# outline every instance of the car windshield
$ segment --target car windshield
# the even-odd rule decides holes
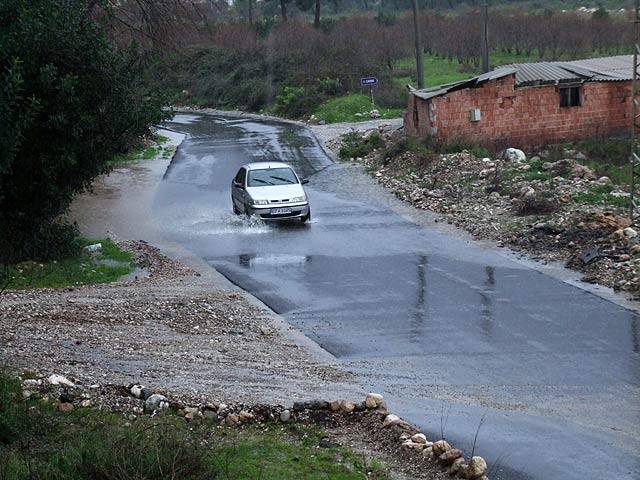
[[[280,185],[297,184],[298,180],[295,175],[292,169],[288,168],[275,168],[269,169],[250,170],[248,178],[248,187],[269,186]]]

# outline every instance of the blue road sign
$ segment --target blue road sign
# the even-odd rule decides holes
[[[362,77],[360,80],[361,86],[373,86],[378,84],[378,79],[375,77]]]

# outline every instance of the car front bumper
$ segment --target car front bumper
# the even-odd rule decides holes
[[[248,214],[252,216],[257,216],[264,220],[286,220],[306,217],[309,213],[309,206],[308,202],[303,204],[283,204],[267,206],[248,206]],[[291,208],[291,213],[281,214],[272,214],[271,211],[276,208]]]

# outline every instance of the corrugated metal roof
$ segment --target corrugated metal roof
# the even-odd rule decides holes
[[[500,68],[490,72],[474,77],[470,79],[456,82],[435,87],[431,87],[418,90],[410,87],[410,92],[414,95],[422,99],[427,100],[431,98],[443,95],[452,91],[468,88],[472,88],[488,81],[498,79],[516,73],[516,69],[512,68]]]
[[[622,56],[606,57],[572,61],[543,62],[514,64],[508,66],[517,69],[516,82],[517,86],[539,85],[588,81],[616,81],[631,80],[632,72],[632,56],[627,54]]]
[[[543,62],[527,63],[507,65],[467,80],[430,88],[418,90],[410,88],[412,94],[424,100],[443,95],[449,92],[465,88],[473,88],[487,81],[498,79],[515,73],[516,81],[516,86],[528,86],[597,81],[624,81],[632,79],[633,57],[629,55],[616,56],[572,61]]]

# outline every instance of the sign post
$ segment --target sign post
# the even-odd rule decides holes
[[[375,106],[373,94],[373,87],[377,85],[378,84],[378,80],[377,78],[372,76],[367,76],[369,77],[362,77],[360,80],[361,86],[365,87],[368,86],[370,91],[371,105],[371,111],[375,110]]]

